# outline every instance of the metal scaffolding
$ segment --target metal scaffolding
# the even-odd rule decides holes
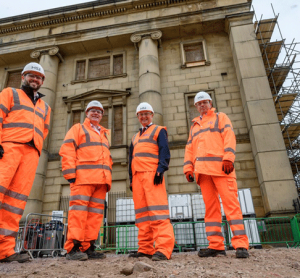
[[[300,196],[300,109],[300,95],[299,91],[300,87],[299,50],[299,44],[293,41],[287,44],[283,37],[278,22],[278,15],[276,15],[272,6],[274,18],[257,20],[256,15],[254,24],[256,37],[259,43],[260,48],[274,103],[281,129],[291,166],[298,193]],[[279,32],[280,39],[271,43],[271,38],[276,28]]]

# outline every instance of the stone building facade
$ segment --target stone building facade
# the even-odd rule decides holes
[[[91,99],[100,100],[106,110],[102,124],[111,130],[111,153],[114,161],[112,192],[122,192],[130,197],[128,171],[128,149],[132,137],[140,127],[135,112],[137,105],[142,101],[148,101],[155,109],[154,123],[167,126],[172,159],[167,174],[167,189],[169,194],[194,193],[200,191],[195,183],[187,183],[183,171],[183,158],[191,120],[195,114],[192,97],[201,89],[210,93],[217,111],[225,112],[231,119],[237,139],[236,160],[235,165],[239,188],[251,188],[256,213],[257,217],[293,213],[292,199],[298,197],[278,121],[252,21],[254,13],[250,11],[251,1],[245,0],[108,0],[92,2],[8,18],[0,19],[0,89],[10,86],[20,87],[20,73],[25,64],[32,61],[39,62],[45,70],[46,78],[41,92],[46,95],[45,100],[52,108],[51,131],[44,145],[32,190],[24,214],[30,212],[47,213],[59,209],[62,196],[69,196],[69,185],[62,175],[60,158],[58,152],[68,129],[76,122],[83,122],[85,116],[84,108]]]

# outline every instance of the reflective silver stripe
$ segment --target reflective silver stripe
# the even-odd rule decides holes
[[[76,171],[73,167],[72,169],[69,169],[62,171],[63,175],[69,174],[73,174],[74,173],[75,175]]]
[[[33,113],[34,111],[34,109],[30,107],[24,105],[16,104],[11,108],[11,111],[9,112],[20,110],[25,110]]]
[[[90,207],[88,207],[88,212],[96,213],[99,214],[103,214],[103,209],[94,208]]]
[[[84,211],[88,211],[88,207],[87,206],[73,205],[74,206],[70,206],[69,208],[70,212],[72,210]]]
[[[96,142],[85,142],[87,143],[83,143],[78,146],[78,148],[80,148],[92,146],[103,146],[109,149],[109,146],[104,143]]]
[[[46,102],[45,105],[45,115],[44,120],[46,120],[49,109],[49,106]],[[49,129],[49,128],[48,127],[48,129]]]
[[[209,236],[219,236],[223,237],[223,236],[222,232],[217,232],[213,231],[211,232],[206,232],[206,235]]]
[[[105,200],[103,199],[102,199],[91,197],[90,200],[90,202],[92,202],[100,204],[105,204]]]
[[[224,152],[233,152],[231,153],[235,154],[235,151],[231,148],[228,148],[224,149]]]
[[[0,235],[8,236],[17,237],[18,232],[12,231],[7,229],[1,228],[0,229]]]
[[[0,185],[0,193],[4,194],[7,190],[5,187]]]
[[[221,227],[221,223],[219,222],[206,222],[205,225],[205,227]]]
[[[86,143],[90,142],[90,136],[88,132],[84,126],[83,124],[81,125],[86,137]]]
[[[68,143],[73,143],[73,144],[76,150],[78,147],[74,139],[68,139],[64,141],[63,144]]]
[[[168,205],[159,205],[155,206],[149,206],[138,209],[135,210],[136,215],[137,214],[142,212],[153,211],[165,210],[169,210],[169,209]]]
[[[192,140],[189,140],[186,145],[188,145],[192,143]]]
[[[2,104],[0,104],[0,110],[1,110],[7,115],[9,112],[9,110]]]
[[[49,130],[49,125],[48,124],[44,124],[44,128]]]
[[[41,136],[43,139],[43,134],[36,126],[35,128],[35,132]]]
[[[136,225],[137,224],[142,223],[148,221],[150,221],[150,217],[148,216],[144,216],[146,217],[142,217],[135,220]]]
[[[11,88],[13,93],[14,105],[20,105],[20,102],[19,95],[15,88]]]
[[[186,166],[184,165],[189,165],[189,164],[193,165],[194,164],[190,161],[186,161],[186,163],[185,161],[183,165]]]
[[[152,143],[157,145],[157,141],[153,139],[156,132],[158,128],[158,126],[155,126],[149,137],[150,138],[145,139],[141,139],[141,137],[138,142],[139,143],[146,143],[144,142],[148,143]]]
[[[221,129],[221,133],[224,132],[225,128],[229,128],[227,127],[231,128],[231,125],[230,124],[226,124],[224,128]]]
[[[244,224],[244,221],[241,219],[237,219],[239,220],[230,220],[227,222],[231,225],[235,225]]]
[[[3,209],[7,211],[11,212],[15,214],[22,215],[24,210],[13,206],[9,205],[5,203],[4,202],[1,206],[1,209]]]
[[[152,221],[159,220],[169,219],[169,215],[153,215],[155,216],[150,216],[150,220]]]
[[[35,114],[41,118],[44,119],[44,116],[40,113],[37,111],[35,111]]]
[[[222,157],[197,157],[196,160],[199,161],[222,161]]]
[[[3,123],[3,119],[4,118],[0,117],[0,123]]]
[[[109,170],[110,172],[112,171],[109,166],[105,165],[92,165],[89,164],[85,165],[80,165],[76,166],[76,170],[94,169],[100,169]]]
[[[236,230],[232,231],[232,232],[234,236],[241,235],[246,235],[246,234],[245,230]]]
[[[70,201],[82,200],[83,201],[90,201],[90,197],[89,196],[81,195],[72,195],[74,196],[70,196]]]
[[[3,128],[12,128],[17,127],[24,128],[33,129],[33,125],[32,124],[24,123],[10,123],[6,124],[3,124]]]
[[[23,194],[19,193],[9,190],[7,190],[5,194],[5,195],[18,200],[24,201],[26,202],[28,198],[29,197]]]
[[[147,157],[154,158],[158,159],[159,158],[158,155],[153,154],[149,153],[137,153],[133,156],[136,157]]]

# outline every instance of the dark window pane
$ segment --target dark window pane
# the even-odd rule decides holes
[[[123,141],[123,119],[122,106],[114,106],[114,126],[113,128],[114,130],[112,138],[112,145],[121,145]]]
[[[100,124],[101,125],[106,128],[108,129],[108,117],[107,110],[102,117]]]
[[[195,117],[199,117],[200,115],[200,114],[197,110],[195,105],[194,104],[194,96],[190,96],[189,98],[188,96],[189,113],[190,119],[190,124],[191,122]]]
[[[73,111],[73,125],[79,123],[80,123],[81,113],[81,111]]]
[[[194,44],[184,45],[184,49],[186,57],[186,62],[193,62],[206,60],[205,59],[203,47],[203,44],[201,43],[196,43],[198,44]]]
[[[107,58],[103,58],[95,60],[90,60],[89,63],[88,78],[93,78],[102,77],[110,75],[110,57],[105,57]]]
[[[16,71],[18,72],[11,72],[8,74],[8,78],[6,86],[7,87],[20,88],[21,82],[21,71]]]
[[[80,80],[85,79],[85,73],[86,61],[78,61],[76,67],[76,80]]]
[[[119,56],[114,56],[113,59],[113,73],[114,75],[118,75],[123,74],[123,55],[117,55]]]

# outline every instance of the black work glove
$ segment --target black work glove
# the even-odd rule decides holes
[[[4,154],[4,150],[2,146],[0,144],[0,159],[2,159]]]
[[[157,174],[157,171],[154,178],[154,185],[157,185],[162,184],[163,178],[163,173],[160,173],[159,177]]]
[[[75,183],[76,179],[77,178],[72,178],[74,179],[68,179],[67,181],[70,183]]]

